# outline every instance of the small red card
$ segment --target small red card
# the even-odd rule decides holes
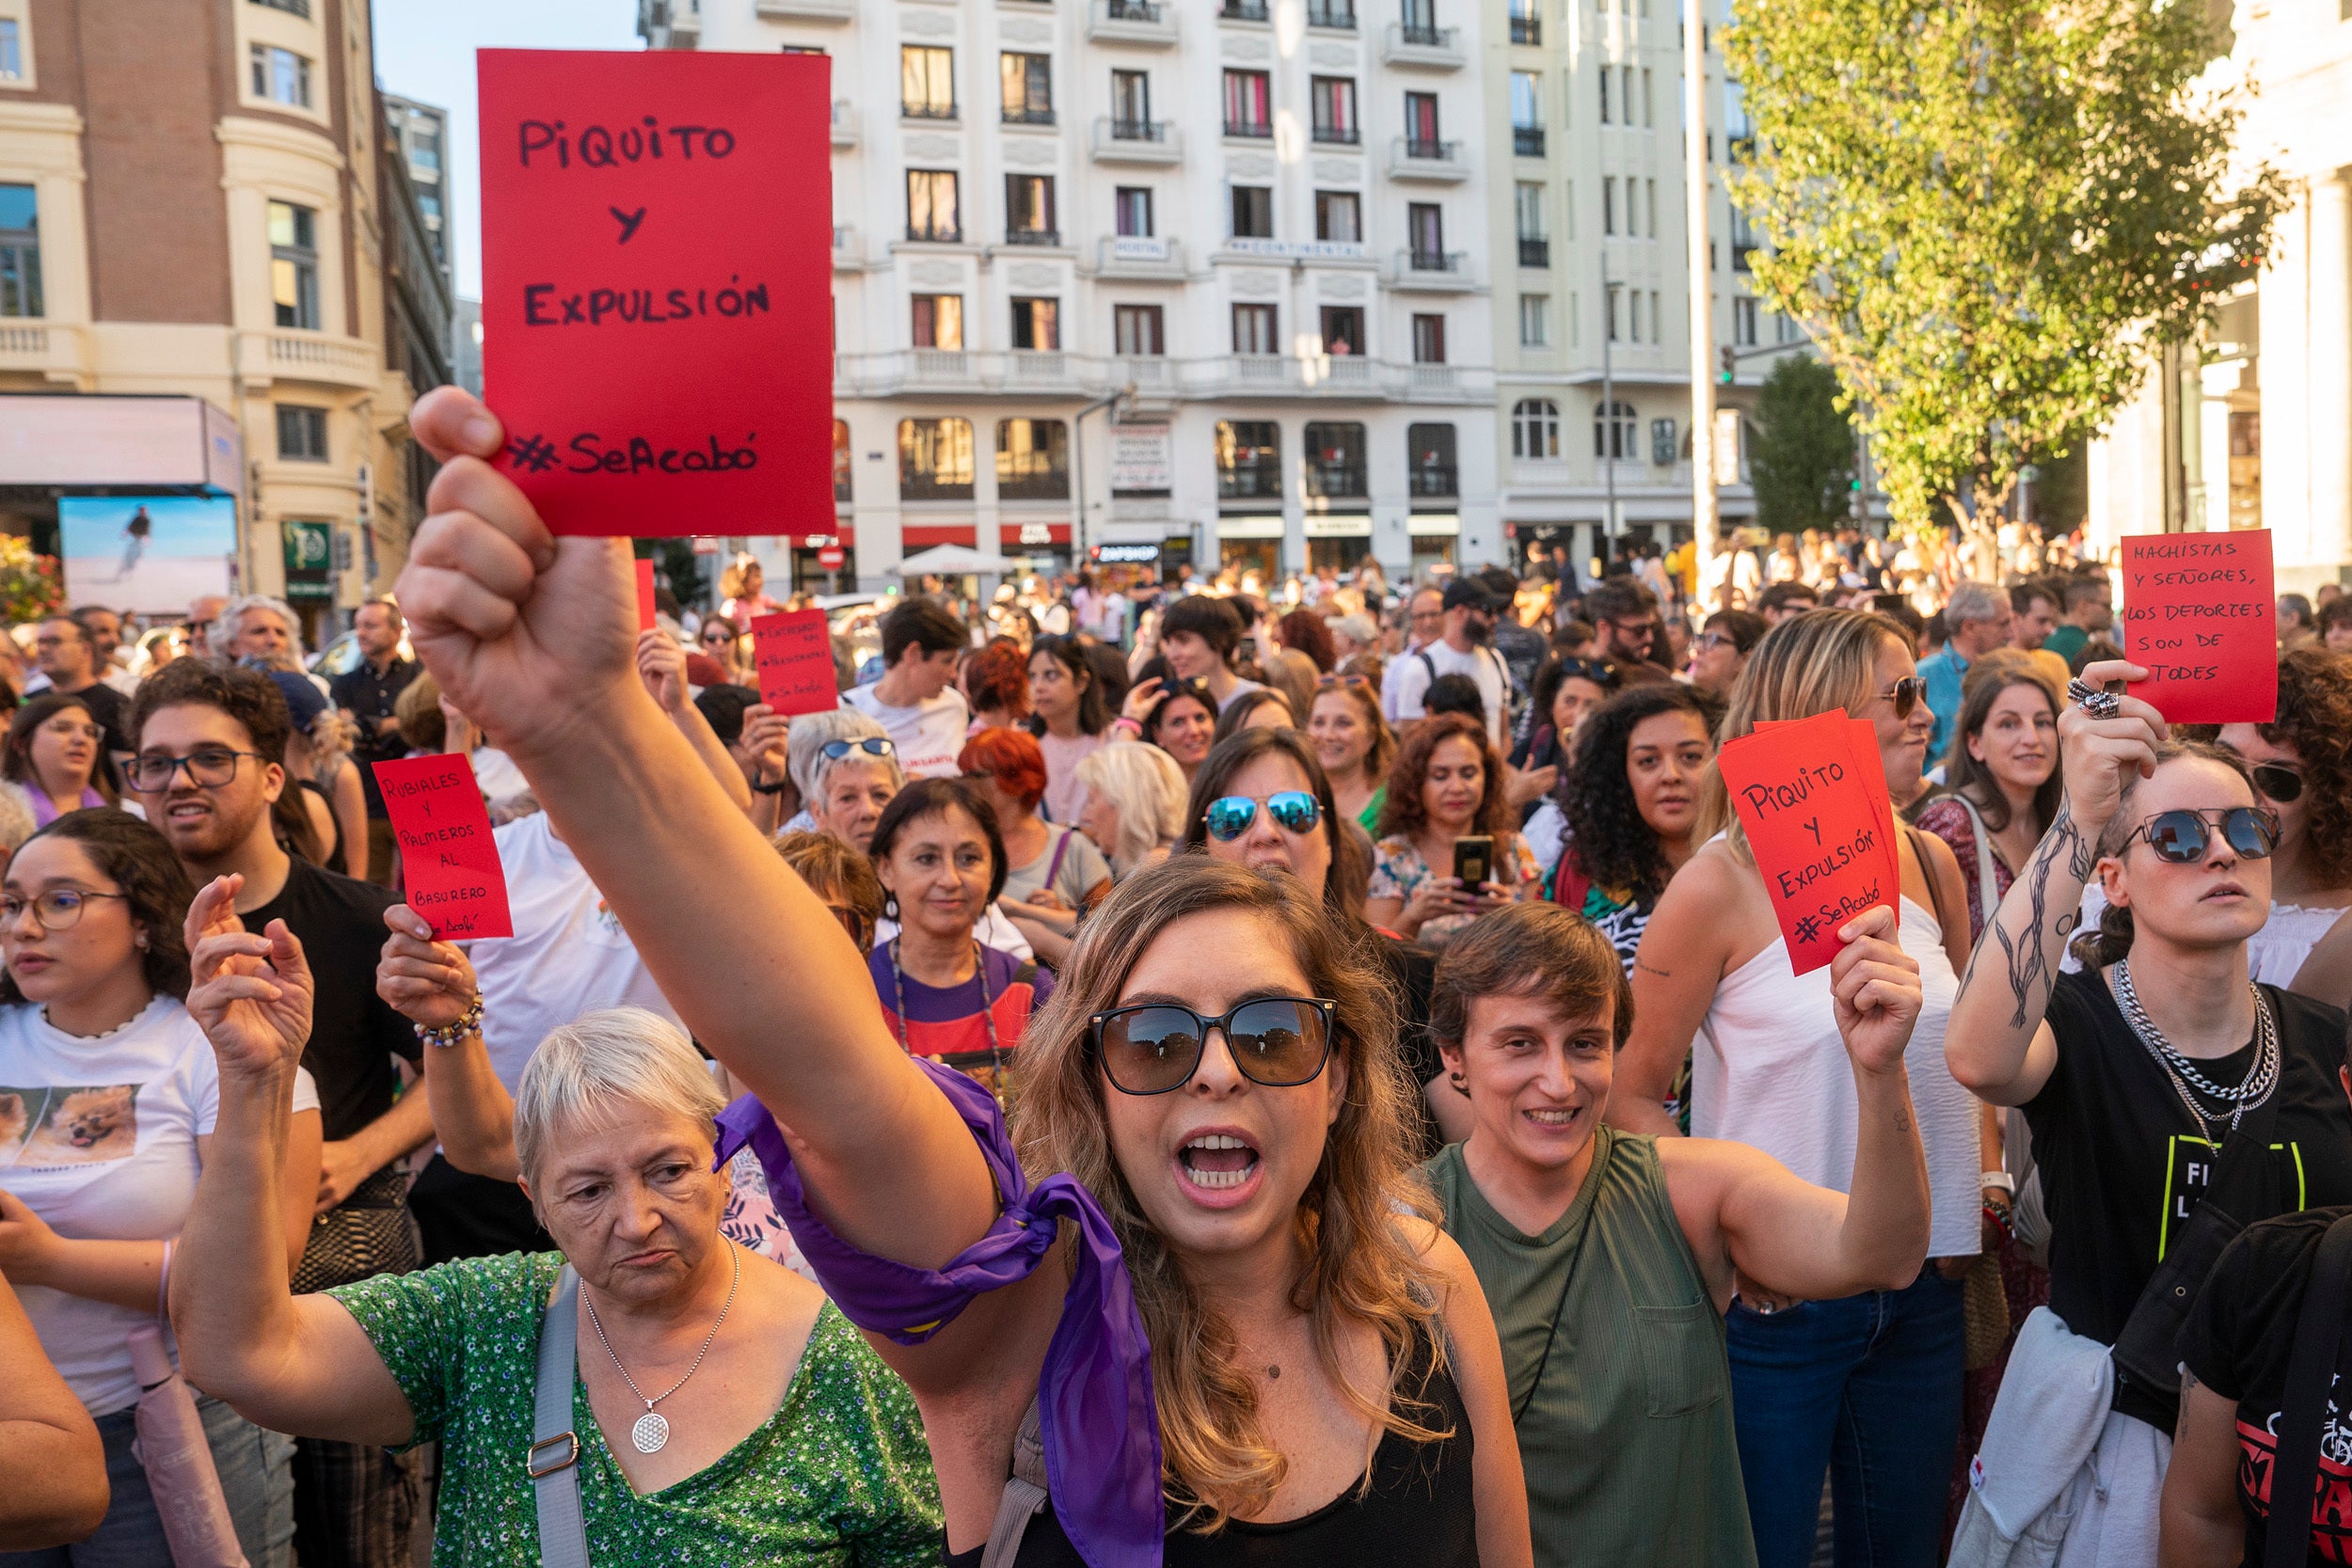
[[[1880,904],[1899,908],[1899,864],[1890,836],[1891,815],[1872,739],[1865,756],[1856,756],[1857,732],[1869,726],[1836,710],[1802,721],[1774,724],[1724,745],[1718,762],[1786,940],[1793,970],[1800,975],[1832,962],[1842,946],[1836,932],[1846,922]]]
[[[657,625],[657,594],[654,563],[650,559],[639,558],[634,561],[638,612],[638,629],[641,633],[654,629]]]
[[[715,517],[742,533],[830,531],[833,524],[830,62],[819,54],[484,50],[478,55],[485,391],[508,436],[501,461],[557,534],[680,536],[709,531]]]
[[[779,714],[790,716],[827,710],[839,705],[827,615],[819,609],[760,615],[751,621],[755,666],[762,702]]]
[[[2125,656],[2152,673],[2130,692],[2155,706],[2169,723],[2269,722],[2276,716],[2278,647],[2272,536],[2265,531],[2124,536],[2121,541],[2124,604],[2120,617]]]
[[[469,759],[458,753],[380,761],[373,766],[402,854],[405,902],[430,924],[437,939],[454,941],[513,935],[505,878],[484,800]]]

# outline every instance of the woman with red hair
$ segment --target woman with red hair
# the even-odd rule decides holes
[[[977,735],[986,730],[1017,724],[1028,717],[1030,710],[1027,660],[1018,643],[1000,638],[964,656],[958,679],[974,717],[967,734]]]
[[[1075,829],[1043,820],[1036,811],[1047,788],[1048,771],[1039,741],[1023,728],[981,729],[967,741],[957,761],[961,773],[980,789],[994,809],[1005,847],[1008,871],[1000,906],[1030,942],[1041,962],[1057,963],[1073,938],[1077,915],[1109,893],[1112,869],[1093,843]]]

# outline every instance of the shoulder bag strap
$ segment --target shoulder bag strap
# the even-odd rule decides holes
[[[1962,804],[1971,822],[1977,862],[1980,909],[1984,922],[1989,925],[1996,912],[1999,901],[1995,891],[1996,880],[1989,834],[1979,809],[1964,794],[1955,791],[1952,797]]]
[[[1009,1475],[980,1560],[980,1568],[1012,1568],[1031,1520],[1047,1506],[1049,1498],[1041,1441],[1041,1415],[1035,1399],[1025,1412],[1016,1434]]]
[[[2347,1294],[2352,1294],[2352,1214],[2331,1223],[2317,1251],[2297,1322],[2287,1371],[2271,1481],[2264,1568],[2300,1568],[2309,1560],[2309,1539],[2319,1472],[2321,1428],[2344,1329]]]
[[[1902,825],[1929,892],[1931,904],[1942,933],[1947,937],[1953,929],[1949,915],[1945,907],[1945,897],[1935,863],[1925,850],[1926,834],[1920,830],[1907,823]],[[1962,929],[1965,933],[1966,926],[1963,918]]]
[[[527,1452],[526,1466],[532,1481],[539,1537],[541,1568],[590,1568],[578,1479],[579,1440],[572,1427],[580,1281],[574,1268],[564,1264],[539,1334],[534,1406],[533,1442]]]
[[[1069,846],[1072,837],[1078,830],[1073,827],[1066,827],[1056,840],[1046,871],[1040,884],[1041,889],[1052,889]]]

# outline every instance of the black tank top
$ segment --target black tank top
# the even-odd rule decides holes
[[[327,805],[334,831],[332,843],[326,847],[322,864],[327,869],[341,875],[344,873],[343,861],[344,837],[340,816],[334,812],[334,800],[326,789],[309,778],[303,778],[296,781],[298,787],[316,796]]]
[[[1179,1511],[1171,1505],[1164,1555],[1165,1568],[1325,1568],[1337,1564],[1378,1564],[1385,1568],[1476,1568],[1478,1561],[1472,1482],[1473,1442],[1467,1413],[1450,1370],[1433,1369],[1429,1342],[1423,1340],[1399,1386],[1419,1392],[1418,1424],[1453,1434],[1434,1442],[1415,1443],[1393,1433],[1385,1433],[1371,1461],[1372,1487],[1363,1494],[1354,1482],[1328,1505],[1297,1519],[1270,1524],[1232,1521],[1208,1536],[1178,1527]],[[1085,1568],[1050,1507],[1030,1523],[1016,1560],[1016,1568]],[[984,1546],[946,1556],[944,1568],[978,1568]]]

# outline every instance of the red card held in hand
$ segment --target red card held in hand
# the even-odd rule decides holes
[[[827,616],[822,610],[812,609],[755,617],[751,623],[755,671],[762,702],[779,714],[790,716],[827,710],[839,705]]]
[[[2127,536],[2121,540],[2123,586],[2121,642],[2129,660],[2149,670],[2149,678],[2132,685],[2130,694],[2153,705],[2169,723],[2270,722],[2276,716],[2278,655],[2272,534],[2265,531]]]
[[[1724,746],[1718,762],[1786,941],[1793,971],[1800,975],[1833,962],[1842,944],[1836,932],[1846,922],[1880,904],[1900,909],[1899,862],[1891,839],[1891,815],[1874,739],[1870,725],[1836,709],[1805,720],[1771,724]],[[1867,744],[1867,755],[1855,755],[1856,744]]]
[[[401,850],[405,903],[431,925],[436,939],[453,941],[512,936],[513,932],[505,878],[484,800],[468,757],[444,753],[376,763],[373,767]]]

